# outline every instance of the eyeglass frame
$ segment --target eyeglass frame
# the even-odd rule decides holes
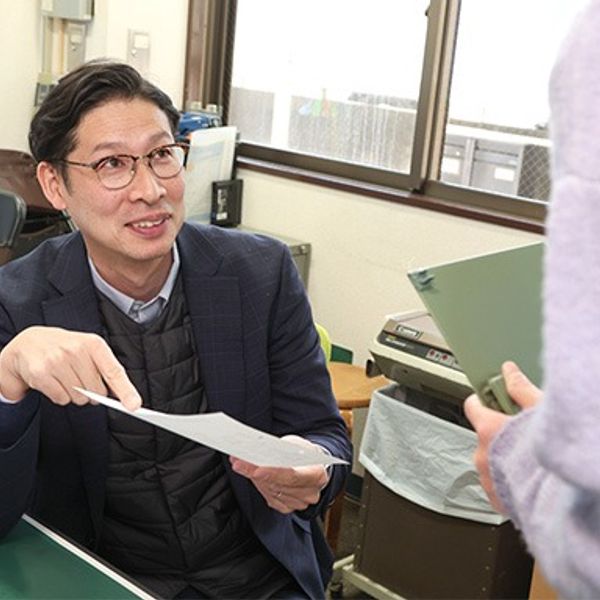
[[[187,142],[173,142],[172,143],[160,145],[143,155],[134,155],[122,153],[108,155],[92,162],[88,163],[57,158],[51,159],[47,162],[56,162],[72,166],[77,166],[91,168],[95,173],[102,186],[109,190],[114,191],[123,189],[132,183],[137,172],[137,165],[140,160],[145,159],[147,164],[153,175],[160,179],[171,179],[177,176],[186,165],[190,146]],[[97,168],[104,162],[112,158],[127,158],[133,160],[131,171],[131,177],[126,184],[115,187],[109,187],[103,182]],[[183,161],[179,169],[175,174],[165,177],[156,173],[150,161],[153,154],[164,148],[179,147],[184,151]]]

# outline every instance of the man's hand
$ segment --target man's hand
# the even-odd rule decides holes
[[[325,487],[329,479],[326,468],[321,465],[289,468],[267,467],[260,467],[234,457],[229,457],[232,468],[235,472],[250,479],[261,494],[270,507],[284,514],[305,509],[309,506],[318,502],[321,490]],[[281,438],[297,444],[309,446],[314,448],[319,447],[309,441],[294,435],[288,435]]]
[[[484,406],[476,395],[472,394],[466,400],[464,405],[465,413],[478,434],[478,446],[474,455],[474,461],[480,475],[480,481],[492,504],[496,510],[503,513],[503,508],[496,494],[490,472],[489,465],[489,449],[492,442],[495,437],[508,421],[512,417]],[[531,383],[514,362],[507,361],[502,365],[502,372],[508,393],[515,402],[523,408],[533,407],[541,400],[542,394],[541,390]]]
[[[24,330],[0,351],[0,392],[7,400],[20,401],[30,388],[38,390],[56,404],[65,405],[71,402],[80,405],[88,403],[88,398],[72,389],[77,386],[106,396],[108,390],[130,410],[141,407],[141,398],[120,364],[104,340],[95,334],[74,332],[58,328],[35,326]]]

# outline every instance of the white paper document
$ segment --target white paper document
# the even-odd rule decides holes
[[[120,402],[80,388],[75,389],[96,402],[177,434],[226,454],[242,459],[258,466],[283,467],[291,467],[319,465],[347,464],[344,460],[325,454],[316,449],[300,446],[244,424],[221,412],[192,415],[175,415],[141,408],[133,412],[126,409]]]
[[[212,199],[212,182],[228,180],[232,177],[237,129],[233,126],[228,127],[218,127],[198,130],[191,133],[190,146],[184,175],[186,184],[185,186],[184,201],[187,219],[203,223],[210,223]]]

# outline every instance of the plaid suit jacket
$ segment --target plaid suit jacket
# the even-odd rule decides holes
[[[193,326],[201,373],[211,411],[222,411],[243,422],[279,436],[294,433],[319,444],[334,455],[351,461],[351,446],[336,406],[304,288],[286,245],[269,238],[208,226],[185,223],[177,239],[186,299]],[[0,536],[6,534],[25,511],[93,550],[101,529],[108,451],[107,412],[103,406],[56,406],[33,390],[17,405],[0,404]],[[49,240],[28,255],[0,269],[0,349],[24,328],[39,324],[102,335],[99,311],[81,236],[78,232]],[[324,597],[324,586],[331,573],[332,556],[314,519],[330,504],[346,478],[348,468],[336,466],[318,504],[300,514],[284,515],[270,509],[250,481],[232,472],[224,456],[226,469],[240,506],[262,543],[296,578],[311,597]]]

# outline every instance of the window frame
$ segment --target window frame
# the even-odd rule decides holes
[[[415,125],[410,173],[401,173],[245,142],[239,144],[236,155],[236,163],[239,167],[395,202],[543,234],[547,202],[515,196],[510,196],[442,182],[438,179],[444,140],[454,54],[461,0],[431,0],[428,9],[428,20],[420,90]],[[227,123],[232,69],[237,0],[189,0],[184,96],[185,105],[189,106],[192,101],[200,101],[203,105],[216,104],[222,107],[224,123]]]

